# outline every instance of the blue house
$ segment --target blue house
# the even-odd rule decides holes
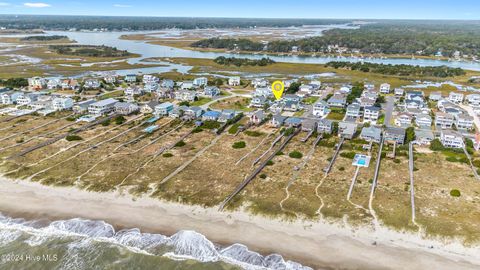
[[[203,114],[202,119],[204,121],[209,121],[207,120],[213,121],[217,121],[221,114],[220,112],[216,111],[208,111]]]
[[[285,126],[290,127],[297,127],[301,125],[302,123],[302,119],[300,118],[294,117],[290,117],[285,120]]]
[[[220,91],[218,87],[214,86],[209,86],[205,87],[204,91],[204,95],[208,97],[214,97],[220,95]]]

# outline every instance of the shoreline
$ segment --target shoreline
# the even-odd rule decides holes
[[[376,232],[366,227],[354,228],[338,223],[302,221],[286,222],[253,215],[245,212],[218,212],[216,208],[205,208],[162,201],[150,198],[135,198],[128,195],[121,195],[117,192],[99,193],[90,192],[70,187],[52,187],[22,180],[12,180],[0,175],[0,212],[12,217],[21,217],[29,219],[47,219],[54,220],[76,218],[103,220],[113,225],[115,229],[138,228],[143,232],[171,235],[181,230],[193,230],[204,235],[213,242],[223,245],[238,243],[246,245],[250,250],[264,254],[278,253],[286,259],[295,261],[314,268],[329,269],[478,269],[480,265],[480,249],[464,247],[460,244],[453,241],[445,245],[435,240],[425,240],[414,234],[402,233],[384,228]]]

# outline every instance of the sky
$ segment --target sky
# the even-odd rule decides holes
[[[82,1],[56,0],[27,0],[23,1],[5,0],[0,0],[0,14],[34,14],[57,15],[95,15],[118,16],[199,17],[279,18],[343,18],[374,19],[437,19],[460,20],[480,20],[480,0],[475,0],[370,0],[258,0],[166,0],[151,1],[147,0],[86,0]]]

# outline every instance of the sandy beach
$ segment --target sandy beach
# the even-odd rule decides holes
[[[244,244],[252,250],[262,253],[279,253],[287,259],[294,260],[317,269],[480,269],[480,248],[466,248],[456,242],[444,243],[434,240],[425,240],[416,235],[400,233],[385,229],[376,232],[368,228],[352,228],[346,225],[323,222],[285,222],[252,215],[244,212],[218,212],[216,208],[204,208],[165,202],[148,198],[136,198],[116,193],[94,193],[72,188],[56,188],[25,181],[16,181],[0,177],[0,212],[13,217],[22,217],[30,219],[47,218],[51,220],[82,217],[82,218],[103,220],[114,225],[117,229],[124,228],[139,228],[145,232],[160,233],[170,235],[180,230],[195,230],[214,242],[225,245],[236,243]]]

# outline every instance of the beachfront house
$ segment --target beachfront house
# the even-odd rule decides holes
[[[440,134],[440,140],[442,144],[444,147],[453,148],[462,148],[464,145],[463,137],[459,132],[451,130],[442,130]]]
[[[172,103],[168,102],[164,102],[164,103],[159,104],[155,106],[155,115],[160,116],[165,116],[167,115],[173,110],[174,106]]]
[[[331,120],[325,119],[321,119],[317,121],[317,132],[321,134],[331,134],[333,130],[333,123]]]
[[[405,129],[401,128],[393,127],[387,127],[384,132],[384,138],[386,142],[389,142],[399,144],[403,144],[405,140]]]
[[[154,112],[155,111],[155,107],[160,104],[159,103],[158,101],[149,101],[149,102],[145,104],[140,107],[140,112],[145,114],[149,114]]]
[[[263,122],[266,118],[266,116],[263,110],[258,110],[250,115],[250,117],[249,122],[255,125],[259,125],[263,123]]]
[[[118,102],[114,105],[115,109],[115,112],[122,115],[129,115],[139,111],[139,106],[133,103],[125,102]]]
[[[212,110],[210,111],[206,111],[202,116],[202,120],[205,121],[217,121],[219,118],[221,114],[221,112]]]
[[[365,140],[369,142],[371,141],[376,143],[380,143],[382,134],[382,132],[381,128],[371,126],[369,127],[364,127],[362,130],[360,134],[360,138]]]
[[[273,116],[270,122],[270,125],[277,128],[283,126],[284,123],[287,117],[283,116],[279,114]]]
[[[90,105],[96,102],[94,99],[90,99],[88,100],[82,101],[74,104],[72,108],[74,113],[79,114],[83,113],[87,111]]]
[[[67,110],[72,108],[74,103],[73,99],[66,97],[57,97],[52,100],[52,109],[56,111],[58,111]]]
[[[431,129],[416,129],[415,132],[415,141],[412,143],[419,145],[428,145],[432,142],[431,141],[435,139],[435,137]]]
[[[313,119],[306,118],[302,120],[302,124],[301,125],[302,131],[308,131],[306,132],[316,131],[317,129],[318,124],[317,120]]]
[[[357,124],[355,123],[343,121],[339,123],[338,128],[338,133],[339,137],[347,139],[352,139],[354,136],[357,130]]]
[[[103,100],[90,104],[88,108],[89,113],[93,115],[103,115],[114,111],[115,109],[114,105],[119,101],[117,100],[112,98],[108,98],[108,99]]]

